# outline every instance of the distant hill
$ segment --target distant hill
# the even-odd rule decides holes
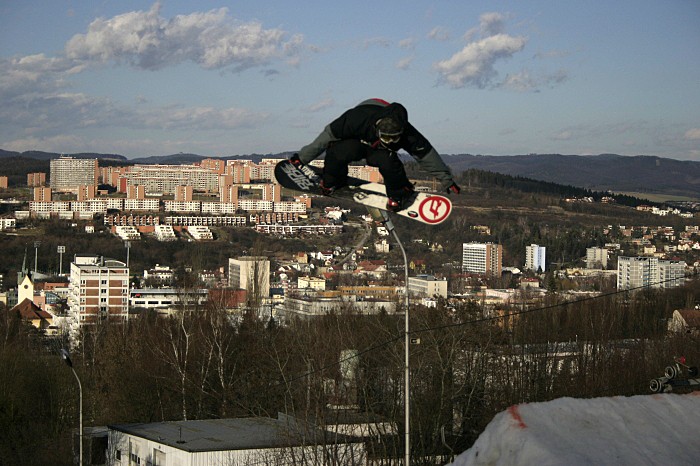
[[[23,157],[41,160],[49,160],[61,157],[62,156],[69,156],[75,158],[94,158],[106,160],[110,160],[127,161],[128,159],[121,155],[114,154],[84,153],[66,154],[36,151],[26,151],[24,152],[8,151],[0,149],[0,159],[11,157]]]
[[[672,196],[682,196],[700,200],[700,162],[682,161],[654,156],[623,156],[612,154],[604,154],[593,156],[550,154],[537,154],[504,156],[460,155],[443,155],[445,162],[457,173],[470,169],[475,169],[588,189],[594,191],[626,192]],[[257,162],[263,158],[288,157],[291,152],[275,154],[257,154],[210,157],[187,153],[129,159],[121,155],[92,153],[64,154],[80,158],[94,158],[144,164],[182,164],[198,162],[205,158],[232,159],[249,159]],[[63,154],[36,151],[20,152],[0,150],[0,160],[9,157],[24,157],[42,160],[57,158]]]
[[[700,199],[700,162],[681,161],[653,156],[623,156],[611,154],[588,156],[549,154],[533,154],[529,155],[501,156],[450,155],[443,157],[446,163],[456,172],[472,168],[493,172],[580,187],[597,191],[630,192],[684,196]]]

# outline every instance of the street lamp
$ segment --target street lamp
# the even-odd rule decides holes
[[[34,241],[35,253],[35,258],[34,271],[35,275],[37,273],[38,259],[38,247],[40,246],[41,242],[42,241]]]
[[[65,246],[58,246],[57,249],[57,251],[60,257],[60,261],[59,276],[63,275],[62,274],[62,257],[64,252],[65,254]]]
[[[125,241],[124,244],[127,252],[126,259],[126,265],[128,268],[129,264],[129,255],[131,246],[131,242],[129,241]]]
[[[79,417],[80,415],[79,426],[80,430],[79,437],[79,465],[82,466],[83,464],[83,421],[82,410],[83,406],[82,393],[82,388],[80,380],[76,372],[73,367],[73,364],[70,358],[69,352],[65,349],[61,349],[60,353],[61,357],[64,361],[71,369],[77,381],[79,389]]]

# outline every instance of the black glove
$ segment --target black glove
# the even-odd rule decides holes
[[[461,190],[461,188],[454,182],[451,183],[446,189],[447,194],[453,194],[451,193],[458,194],[459,194]]]
[[[298,168],[302,167],[304,165],[302,161],[300,159],[298,153],[296,153],[292,155],[289,160],[292,164]]]

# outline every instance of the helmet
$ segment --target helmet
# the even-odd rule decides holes
[[[385,117],[380,119],[376,122],[377,134],[381,141],[386,144],[395,143],[399,141],[403,132],[403,126],[398,121],[391,117]]]

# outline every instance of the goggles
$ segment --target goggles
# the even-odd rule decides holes
[[[378,134],[380,139],[384,144],[388,144],[397,143],[400,141],[402,133],[394,133],[392,134],[386,133],[379,131]]]

